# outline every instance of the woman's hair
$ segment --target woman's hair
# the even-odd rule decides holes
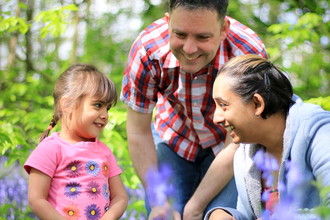
[[[240,96],[245,104],[251,101],[256,93],[261,95],[265,103],[265,109],[261,115],[264,119],[280,111],[286,115],[289,110],[290,105],[294,103],[292,99],[293,93],[293,88],[286,74],[285,74],[268,60],[257,55],[249,54],[236,57],[231,59],[220,68],[218,75],[223,75],[231,78],[230,88],[232,92]]]
[[[39,143],[45,138],[49,135],[50,130],[54,127],[61,118],[63,113],[62,108],[64,107],[71,110],[75,107],[78,107],[85,96],[96,97],[100,100],[106,103],[110,103],[111,107],[115,105],[117,101],[117,94],[115,86],[108,76],[99,71],[97,68],[92,65],[84,64],[76,64],[71,66],[60,75],[56,83],[53,95],[54,99],[54,113],[53,118],[50,123],[46,131],[41,134],[39,138]],[[61,99],[66,96],[65,106],[61,106]]]

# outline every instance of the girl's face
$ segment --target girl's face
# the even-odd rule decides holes
[[[108,111],[111,107],[110,103],[106,103],[101,101],[96,97],[91,97],[87,96],[82,99],[80,104],[77,108],[73,109],[70,115],[66,117],[67,123],[63,123],[64,125],[61,130],[60,137],[67,141],[71,143],[76,143],[82,141],[90,141],[96,138],[102,130],[108,123]]]
[[[232,138],[234,143],[252,143],[255,129],[257,127],[255,121],[255,108],[253,102],[247,103],[246,105],[238,95],[233,93],[230,89],[231,81],[228,77],[221,75],[217,77],[214,83],[213,90],[213,97],[216,104],[216,108],[213,120],[215,124],[222,124],[227,130]]]

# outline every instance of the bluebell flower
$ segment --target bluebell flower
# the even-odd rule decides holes
[[[264,168],[265,160],[264,151],[262,150],[258,150],[260,151],[257,151],[253,158],[253,160],[257,168],[257,169],[262,170]]]
[[[158,172],[155,171],[155,169],[149,169],[147,173],[146,174],[146,180],[147,186],[146,190],[150,204],[154,206],[156,205],[159,206],[163,206],[168,199],[169,198],[173,197],[175,193],[175,189],[171,181],[172,174],[172,170],[170,166],[166,164],[160,166]]]

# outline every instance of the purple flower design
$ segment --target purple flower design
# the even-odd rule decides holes
[[[109,198],[109,193],[108,184],[106,183],[104,183],[103,187],[102,192],[106,200],[110,199]]]
[[[89,198],[93,199],[97,199],[101,192],[100,186],[96,181],[92,181],[88,183],[86,188],[85,189],[86,192],[89,197]]]
[[[164,165],[160,167],[158,172],[155,171],[155,169],[149,169],[147,173],[146,174],[146,178],[147,186],[146,190],[150,204],[153,205],[161,206],[165,204],[166,200],[171,197],[173,197],[175,192],[173,184],[171,182],[172,170],[170,166],[165,164],[166,165]]]
[[[76,160],[73,161],[67,165],[65,169],[64,169],[67,174],[68,177],[72,178],[79,177],[77,176],[81,175],[81,171],[83,171],[83,166],[81,162],[82,161]]]
[[[65,189],[64,187],[65,192],[64,195],[69,198],[74,200],[75,199],[81,194],[81,190],[82,188],[81,184],[80,184],[76,182],[69,182],[71,183],[67,183]]]
[[[95,161],[87,161],[89,162],[85,165],[85,169],[86,169],[88,174],[92,176],[97,176],[99,172],[101,169],[99,164]]]
[[[85,208],[84,212],[85,210],[85,215],[87,219],[88,220],[98,220],[101,216],[101,211],[100,207],[97,207],[97,205],[93,203],[89,205]]]

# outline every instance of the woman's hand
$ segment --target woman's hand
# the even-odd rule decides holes
[[[212,212],[209,218],[209,220],[236,220],[236,219],[226,212],[224,210],[220,209],[216,209],[216,210]]]

